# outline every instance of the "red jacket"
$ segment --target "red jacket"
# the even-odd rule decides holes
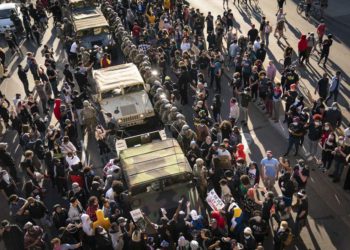
[[[54,103],[54,107],[53,112],[57,120],[60,121],[61,117],[60,107],[61,105],[61,99],[57,98],[58,99],[55,99]]]
[[[298,43],[298,51],[301,52],[305,51],[306,50],[308,46],[307,45],[306,35],[302,35]]]

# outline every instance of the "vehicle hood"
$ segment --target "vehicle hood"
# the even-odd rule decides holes
[[[142,91],[110,98],[104,99],[100,102],[101,108],[106,112],[111,112],[116,120],[120,118],[138,114],[143,114],[153,112],[153,107],[146,92],[147,91]]]

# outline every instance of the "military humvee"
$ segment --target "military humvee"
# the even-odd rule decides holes
[[[152,104],[146,91],[144,81],[137,68],[134,64],[129,63],[96,70],[92,72],[92,79],[96,86],[96,100],[103,111],[111,113],[117,121],[119,127],[124,128],[142,124],[144,124],[149,120],[155,117],[155,113]]]
[[[92,0],[68,0],[68,4],[69,10],[72,12],[81,9],[89,8],[89,7],[93,8],[98,6],[98,3]]]
[[[74,27],[75,37],[81,41],[81,46],[87,49],[92,49],[96,45],[103,48],[104,50],[108,50],[114,45],[112,37],[110,33],[109,26],[107,21],[99,8],[93,8],[89,7],[87,8],[80,8],[76,9],[71,13],[71,17],[72,21]]]
[[[160,216],[159,209],[164,208],[169,211],[175,211],[178,205],[179,199],[183,199],[191,202],[191,207],[198,207],[199,203],[199,196],[196,188],[192,182],[192,170],[176,139],[166,137],[164,130],[162,130],[127,138],[116,142],[116,150],[120,160],[124,176],[128,189],[132,208],[135,209],[139,208],[156,223]]]

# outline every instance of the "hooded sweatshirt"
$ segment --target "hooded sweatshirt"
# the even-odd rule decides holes
[[[303,52],[306,51],[308,46],[307,45],[306,35],[302,35],[298,43],[298,50],[299,52]]]
[[[244,151],[244,145],[241,143],[240,142],[237,146],[236,159],[241,158],[245,160],[246,160],[246,155]]]
[[[88,236],[92,236],[94,235],[94,231],[91,225],[91,221],[89,216],[86,214],[82,214],[81,216],[82,226],[84,233],[88,235]]]

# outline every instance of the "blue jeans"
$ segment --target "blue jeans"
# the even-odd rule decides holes
[[[345,164],[344,162],[340,161],[334,161],[334,169],[335,167],[333,174],[334,179],[336,180],[340,180]]]
[[[299,137],[289,136],[288,144],[288,148],[286,154],[288,154],[292,148],[293,146],[294,144],[295,146],[295,151],[297,155],[299,147],[300,142],[300,138]]]

